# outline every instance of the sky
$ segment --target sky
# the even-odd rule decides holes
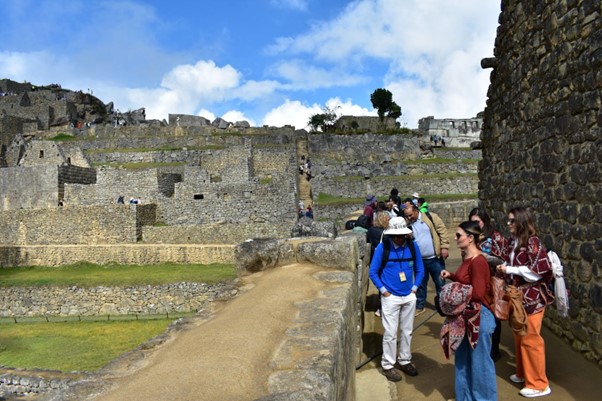
[[[388,89],[403,112],[398,121],[404,127],[417,128],[419,118],[472,118],[484,109],[491,70],[480,69],[481,58],[492,57],[500,7],[500,0],[145,0],[0,0],[0,77],[38,85],[59,84],[65,89],[89,91],[105,103],[114,102],[115,108],[124,111],[145,108],[147,119],[167,120],[169,113],[199,115],[213,121],[217,116],[231,122],[247,120],[252,126],[292,126],[305,130],[311,116],[329,109],[340,115],[377,115],[369,96],[378,88]]]

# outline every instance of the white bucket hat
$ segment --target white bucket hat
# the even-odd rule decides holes
[[[384,235],[403,235],[412,234],[412,230],[407,227],[405,219],[402,217],[394,217],[389,220],[388,228],[383,231]]]

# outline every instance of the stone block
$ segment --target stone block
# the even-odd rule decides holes
[[[252,273],[261,271],[281,265],[285,265],[294,261],[292,244],[286,240],[272,239],[255,239],[248,240],[236,246],[234,250],[234,262],[239,276],[243,276]]]
[[[318,265],[327,268],[350,271],[355,271],[357,267],[358,253],[358,249],[357,244],[354,239],[340,237],[334,240],[327,240],[303,243],[298,246],[297,253],[297,260],[300,262],[307,261]]]

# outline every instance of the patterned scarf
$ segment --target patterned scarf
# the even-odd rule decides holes
[[[462,284],[457,282],[453,282],[443,286],[440,296],[440,306],[443,312],[447,316],[441,329],[440,334],[440,340],[446,359],[449,359],[450,353],[454,353],[460,345],[465,336],[466,336],[470,346],[474,350],[478,341],[480,322],[480,315],[481,305],[478,303],[471,303],[472,286]]]

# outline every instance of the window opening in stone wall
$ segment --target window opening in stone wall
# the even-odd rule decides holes
[[[453,121],[451,121],[450,124],[452,128],[455,128],[455,122]]]
[[[193,199],[196,200],[200,200],[204,199],[204,195],[202,194],[194,194]]]
[[[39,154],[39,158],[44,158],[44,151],[42,150],[40,150]]]
[[[7,146],[3,144],[1,148],[0,154],[0,158],[4,158],[6,156],[7,150]]]
[[[70,165],[71,165],[71,159],[69,156],[67,159],[67,164]]]

